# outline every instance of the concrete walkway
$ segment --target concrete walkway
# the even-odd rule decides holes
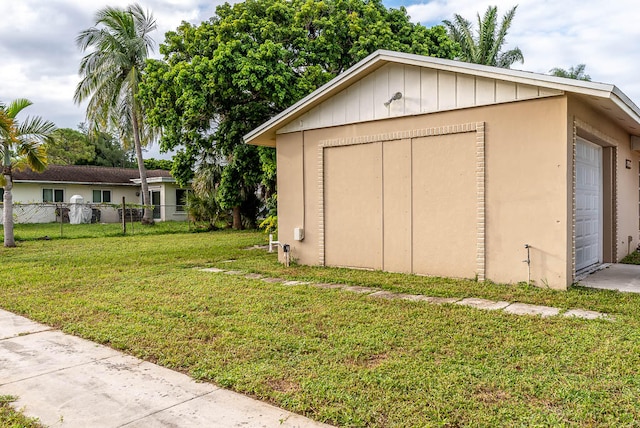
[[[372,298],[399,299],[425,302],[431,304],[454,304],[484,310],[499,310],[516,315],[528,315],[546,317],[556,316],[573,317],[587,319],[605,319],[613,321],[614,317],[604,313],[576,308],[565,310],[553,307],[514,302],[498,301],[471,297],[465,298],[449,298],[391,292],[372,287],[354,286],[336,283],[320,283],[306,282],[267,277],[257,274],[234,270],[227,270],[213,267],[201,269],[202,271],[220,274],[244,276],[244,278],[263,281],[269,283],[279,283],[286,286],[307,285],[322,288],[334,288],[367,295]]]
[[[14,407],[24,410],[25,415],[39,418],[44,425],[51,427],[246,427],[329,427],[303,417],[236,393],[205,383],[197,383],[186,375],[123,354],[110,348],[66,334],[0,309],[0,395],[11,395],[20,397]]]
[[[586,287],[611,290],[615,290],[623,292],[640,293],[640,265],[618,264],[611,264],[606,267],[590,274],[579,280],[579,285]]]

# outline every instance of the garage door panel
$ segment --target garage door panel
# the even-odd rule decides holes
[[[454,134],[435,137],[418,138],[413,140],[413,243],[413,272],[458,277],[474,277],[476,273],[477,223],[476,147],[475,134]]]
[[[367,144],[325,148],[324,153],[325,264],[332,266],[343,266],[378,269],[382,268],[382,143]]]
[[[384,212],[384,252],[383,256],[384,270],[395,272],[411,272],[411,229],[411,204],[411,139],[389,141],[383,142]]]
[[[576,147],[576,190],[575,249],[576,267],[577,271],[602,262],[602,148],[583,139],[578,139]]]

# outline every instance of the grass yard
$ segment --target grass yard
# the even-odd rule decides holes
[[[0,427],[7,428],[43,428],[43,426],[39,423],[37,419],[25,417],[20,411],[11,406],[16,397],[0,395]]]
[[[121,223],[78,224],[79,225],[63,224],[62,226],[58,223],[27,223],[23,224],[15,224],[15,241],[43,240],[89,238],[98,237],[113,237],[122,236],[123,232]],[[151,235],[189,232],[191,225],[187,222],[158,222],[152,227],[143,227],[140,223],[126,224],[126,235]]]
[[[341,426],[403,427],[408,426],[634,426],[640,419],[640,296],[576,288],[562,292],[527,287],[353,270],[296,266],[284,269],[266,250],[244,248],[265,243],[265,235],[253,232],[216,232],[208,233],[138,234],[131,236],[26,241],[14,249],[0,249],[0,278],[0,307],[162,365],[186,372],[196,378],[257,397],[314,419]],[[432,305],[421,302],[377,299],[341,290],[277,284],[218,273],[202,272],[197,268],[214,266],[289,278],[373,286],[393,291],[440,296],[477,297],[600,311],[615,315],[615,321],[519,316],[452,305]]]

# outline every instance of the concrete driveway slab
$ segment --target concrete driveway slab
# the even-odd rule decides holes
[[[0,394],[18,396],[15,406],[24,410],[26,416],[37,417],[45,426],[112,428],[124,426],[139,427],[276,427],[323,427],[327,426],[240,394],[225,390],[208,383],[198,383],[186,375],[124,354],[104,346],[54,330],[49,330],[18,336],[19,332],[39,329],[38,325],[29,323],[24,318],[0,310],[5,338],[0,339]]]
[[[127,356],[118,356],[64,369],[0,386],[0,394],[18,395],[17,407],[24,407],[29,414],[33,413],[46,425],[52,426],[60,421],[70,427],[117,427],[138,419],[143,415],[150,415],[212,391],[214,387],[208,384],[198,384],[193,381],[185,381],[179,373]]]
[[[118,355],[118,352],[109,348],[95,344],[73,336],[68,335],[56,330],[52,330],[8,339],[0,340],[0,385],[38,376],[57,371],[70,367],[78,366],[102,359]]]
[[[41,331],[51,330],[51,327],[37,323],[26,318],[6,311],[0,310],[0,340],[4,339]]]
[[[305,417],[287,412],[265,403],[255,401],[243,395],[224,390],[217,390],[208,394],[183,403],[164,411],[147,416],[122,426],[128,428],[158,428],[171,426],[176,420],[180,422],[180,427],[198,427],[217,428],[246,427],[281,427],[285,428],[304,427],[329,427],[329,425],[310,421]],[[235,409],[236,413],[228,412],[231,408]]]
[[[588,275],[577,283],[580,285],[586,287],[611,290],[615,290],[625,292],[640,293],[640,265],[612,264],[606,268]]]

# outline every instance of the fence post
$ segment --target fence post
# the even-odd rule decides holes
[[[126,235],[126,209],[125,198],[123,195],[122,200],[122,225],[123,235]]]
[[[60,217],[60,236],[62,239],[63,235],[63,230],[64,216],[63,205],[61,204],[58,205],[58,210]]]

